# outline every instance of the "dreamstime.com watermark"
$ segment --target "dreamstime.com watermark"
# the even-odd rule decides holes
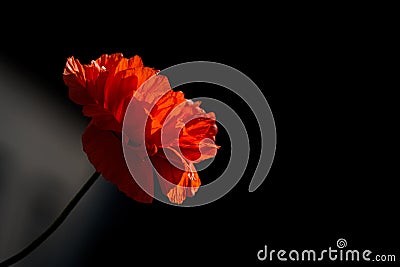
[[[327,249],[319,250],[308,249],[306,250],[284,250],[268,249],[267,245],[262,249],[257,252],[257,259],[260,261],[288,261],[299,262],[322,261],[358,262],[364,261],[367,262],[396,262],[396,256],[393,254],[374,254],[371,250],[345,249],[347,246],[347,241],[341,237],[336,243],[336,247],[328,247]]]

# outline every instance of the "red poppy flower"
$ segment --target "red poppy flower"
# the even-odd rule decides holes
[[[158,70],[144,66],[141,58],[137,55],[128,59],[119,53],[109,55],[105,54],[88,64],[82,64],[73,57],[68,58],[66,64],[63,75],[64,82],[69,88],[70,99],[76,103],[83,106],[83,114],[92,118],[82,138],[83,148],[94,167],[106,179],[113,183],[128,196],[140,202],[151,202],[153,198],[142,189],[133,178],[126,163],[128,161],[135,166],[135,176],[146,183],[146,188],[153,190],[153,164],[163,193],[168,197],[171,202],[181,204],[186,198],[194,195],[201,184],[200,179],[192,162],[198,162],[215,156],[218,147],[214,144],[217,127],[215,121],[215,116],[212,112],[206,113],[200,106],[200,102],[193,102],[184,98],[184,94],[180,91],[176,92],[171,89],[166,77],[160,77],[154,80],[159,83],[158,88],[163,88],[162,96],[151,86],[143,90],[138,90],[143,83],[156,76]],[[147,118],[145,133],[145,144],[140,143],[140,133],[136,131],[134,120],[127,133],[130,145],[128,153],[124,156],[122,142],[122,127],[128,105],[133,105],[134,115],[145,114]],[[145,160],[147,156],[136,152],[136,146],[144,146],[149,158]],[[170,132],[175,131],[179,128],[178,138],[168,138]],[[145,108],[153,103],[153,108],[149,111]],[[162,137],[163,133],[167,133],[167,138]],[[136,117],[130,116],[131,121]]]

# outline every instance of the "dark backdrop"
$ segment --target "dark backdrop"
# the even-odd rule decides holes
[[[266,245],[272,249],[324,249],[330,246],[336,247],[336,239],[345,238],[353,249],[368,249],[383,253],[398,254],[397,234],[398,220],[395,215],[398,210],[395,163],[394,134],[394,127],[398,112],[394,102],[393,42],[390,16],[384,16],[386,20],[376,19],[373,15],[351,12],[298,15],[294,9],[290,14],[281,9],[278,17],[271,11],[246,18],[240,12],[232,14],[226,10],[224,17],[204,11],[194,17],[182,14],[173,18],[166,17],[156,21],[157,16],[149,11],[138,19],[128,11],[120,21],[96,13],[92,15],[71,10],[66,14],[49,16],[49,20],[31,20],[13,29],[6,29],[2,39],[1,59],[3,64],[22,74],[47,85],[37,89],[38,93],[50,96],[53,102],[64,107],[77,120],[85,121],[80,107],[71,102],[62,79],[62,73],[67,57],[74,56],[85,64],[105,53],[121,52],[127,57],[140,54],[146,66],[162,69],[183,62],[201,60],[215,61],[238,69],[254,81],[265,95],[276,121],[277,144],[274,162],[266,180],[255,192],[249,193],[247,189],[258,158],[260,137],[256,122],[247,106],[224,89],[206,84],[194,84],[183,89],[187,98],[204,96],[218,99],[232,106],[244,120],[249,132],[252,149],[248,168],[237,186],[221,199],[208,205],[192,208],[175,207],[156,202],[150,205],[135,203],[109,183],[104,183],[104,198],[97,203],[92,203],[99,211],[93,214],[93,227],[87,227],[91,237],[75,256],[75,265],[88,266],[102,263],[136,265],[141,261],[160,262],[182,266],[195,262],[224,264],[242,261],[251,265],[259,263],[255,254]],[[222,128],[216,139],[223,148],[208,173],[225,168],[228,142]],[[91,173],[82,173],[82,183]],[[57,249],[62,251],[66,244],[59,244]],[[52,262],[68,261],[60,257]],[[24,260],[29,266],[29,257]]]

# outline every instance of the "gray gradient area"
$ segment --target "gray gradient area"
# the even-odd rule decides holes
[[[0,60],[0,121],[1,125],[0,138],[0,261],[12,256],[26,246],[45,230],[60,213],[75,194],[94,171],[82,150],[81,137],[87,123],[82,117],[69,114],[69,109],[56,103],[38,88],[42,86],[50,86],[33,79],[15,69],[9,69],[7,65]],[[73,266],[79,261],[81,256],[79,252],[85,244],[85,240],[90,238],[91,233],[88,229],[95,229],[96,223],[94,214],[98,213],[101,202],[101,196],[104,192],[106,183],[103,179],[99,179],[58,230],[31,254],[13,266]],[[66,90],[66,88],[54,88],[54,90]]]

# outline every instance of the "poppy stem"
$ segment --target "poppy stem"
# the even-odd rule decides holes
[[[68,204],[61,213],[49,227],[39,236],[36,239],[23,249],[21,251],[0,263],[1,267],[5,266],[9,266],[16,263],[24,258],[28,255],[47,239],[63,222],[67,217],[83,196],[94,183],[101,174],[98,172],[94,172],[92,175]]]

